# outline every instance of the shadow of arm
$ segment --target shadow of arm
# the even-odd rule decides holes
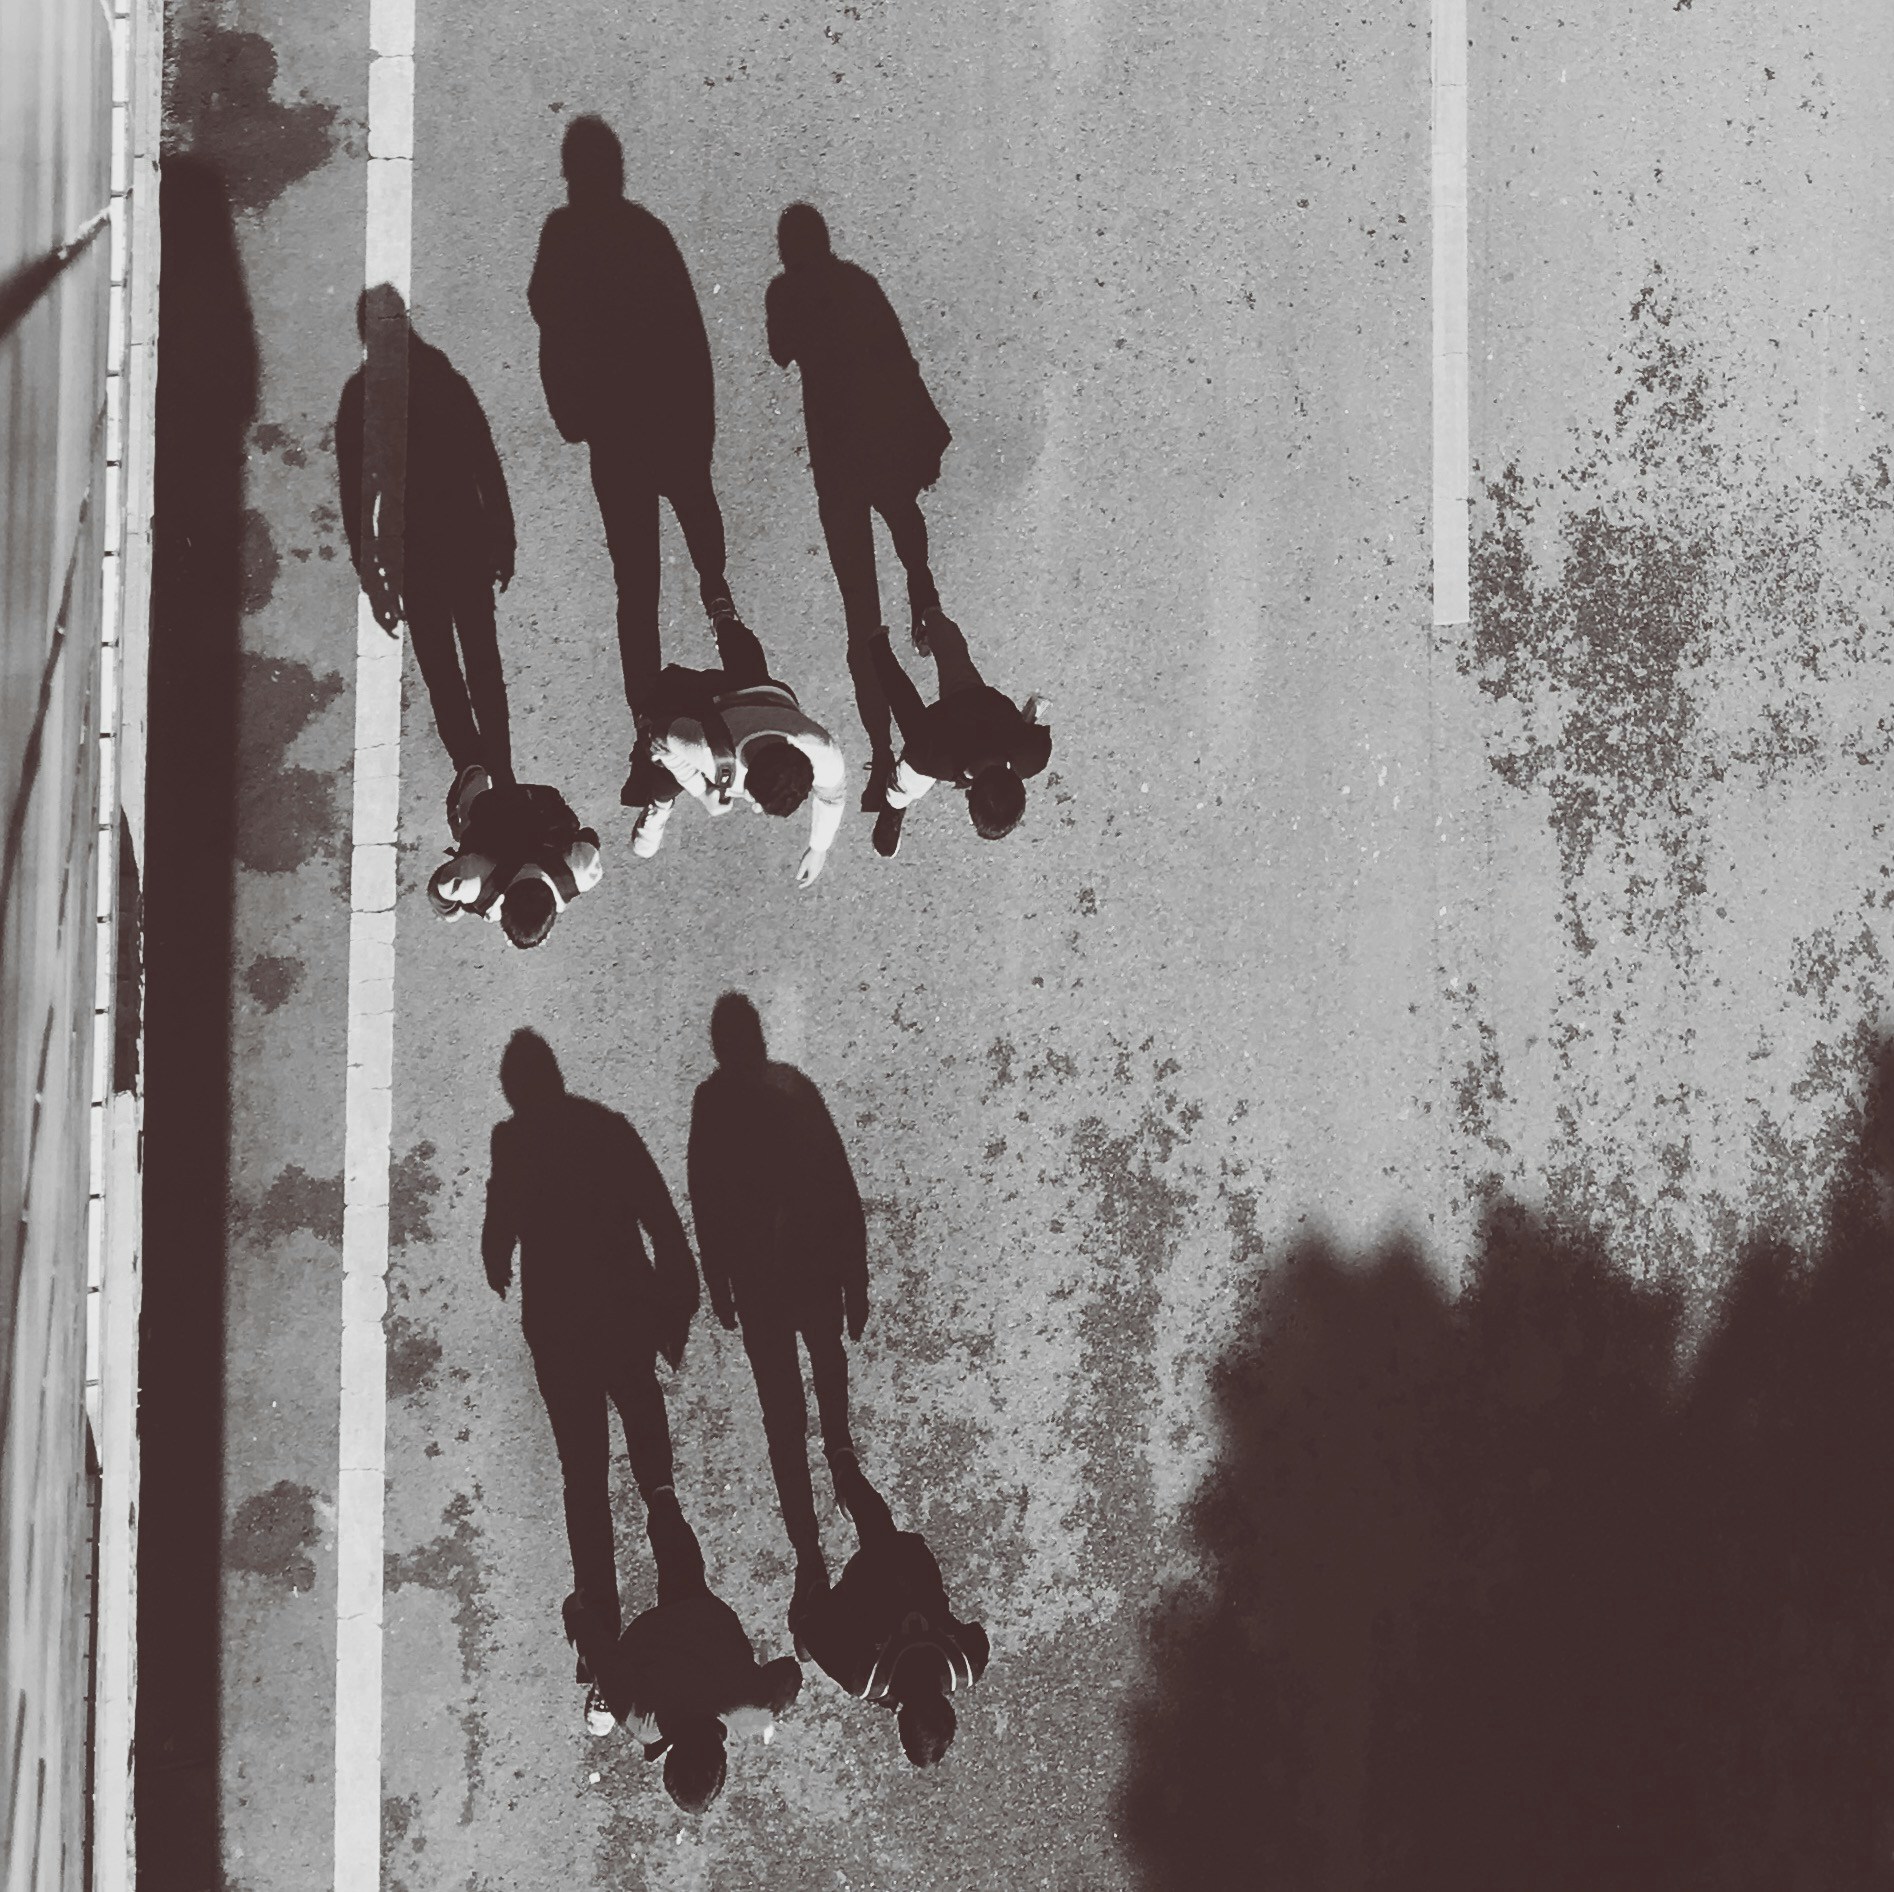
[[[495,1125],[492,1135],[491,1162],[481,1240],[482,1256],[488,1280],[494,1291],[504,1297],[513,1273],[513,1259],[520,1235],[518,1211],[507,1154],[506,1123]]]
[[[730,1232],[721,1141],[722,1128],[707,1088],[701,1086],[694,1101],[687,1157],[687,1184],[705,1285],[715,1316],[726,1329],[733,1331],[737,1324],[729,1265]]]

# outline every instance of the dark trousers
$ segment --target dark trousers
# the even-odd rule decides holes
[[[623,799],[627,805],[640,807],[675,799],[682,789],[668,771],[649,757],[645,738],[654,731],[663,731],[678,716],[695,716],[709,698],[770,681],[766,656],[753,631],[739,620],[727,618],[714,623],[721,668],[713,670],[691,670],[676,666],[668,667],[656,676],[639,720],[639,737]]]
[[[509,714],[498,641],[492,581],[469,576],[460,580],[410,569],[404,601],[410,636],[440,737],[457,771],[474,764],[483,764],[496,784],[513,781]]]
[[[893,742],[890,712],[867,651],[882,622],[871,513],[881,513],[906,573],[911,612],[915,617],[940,603],[930,569],[927,528],[915,492],[878,493],[848,482],[824,481],[817,488],[819,515],[844,607],[849,666],[859,715],[870,742],[872,759],[892,758]]]
[[[772,1469],[786,1529],[799,1560],[820,1560],[820,1541],[807,1454],[807,1410],[798,1345],[799,1329],[789,1318],[742,1316],[742,1334],[757,1386]],[[808,1352],[823,1442],[827,1453],[853,1449],[848,1416],[848,1372],[839,1313],[833,1327],[825,1320],[804,1322],[799,1335]]]
[[[610,1511],[608,1400],[618,1408],[634,1480],[649,1506],[652,1491],[673,1481],[673,1453],[665,1405],[656,1377],[654,1351],[627,1348],[603,1378],[576,1371],[569,1355],[534,1355],[536,1373],[554,1435],[562,1472],[565,1513],[576,1588],[589,1611],[616,1636],[620,1620],[613,1524]]]
[[[611,443],[594,441],[590,448],[591,472],[616,580],[618,633],[627,702],[635,716],[644,708],[662,666],[659,615],[661,571],[658,501],[668,498],[684,535],[705,602],[727,594],[725,529],[706,461],[701,468],[657,470],[642,453]]]

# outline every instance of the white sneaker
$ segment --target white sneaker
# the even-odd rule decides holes
[[[655,854],[661,845],[664,828],[671,815],[673,804],[669,802],[655,802],[642,809],[633,827],[631,843],[634,856],[648,859]]]
[[[589,1689],[585,1703],[584,1718],[589,1733],[595,1737],[609,1736],[618,1724],[600,1688],[595,1684]]]

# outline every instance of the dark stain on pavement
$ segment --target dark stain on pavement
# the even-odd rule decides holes
[[[266,516],[257,508],[246,508],[242,518],[241,563],[242,576],[241,609],[246,617],[260,612],[271,602],[280,568],[280,561]]]
[[[443,1185],[432,1167],[437,1151],[433,1142],[423,1140],[392,1165],[390,1180],[390,1241],[396,1248],[434,1239],[430,1217],[432,1205]]]
[[[306,97],[287,103],[275,97],[279,78],[277,52],[263,35],[234,30],[221,23],[219,0],[184,0],[174,6],[166,35],[167,61],[165,152],[184,149],[218,168],[227,181],[233,209],[254,212],[273,202],[291,184],[322,166],[335,150],[335,106]]]
[[[1723,440],[1718,415],[1743,400],[1709,344],[1692,334],[1658,269],[1629,309],[1629,335],[1617,367],[1626,385],[1611,417],[1556,480],[1529,480],[1511,463],[1484,490],[1492,516],[1472,552],[1473,625],[1460,665],[1490,695],[1516,704],[1526,725],[1524,739],[1490,763],[1507,783],[1547,794],[1567,890],[1567,928],[1581,953],[1596,946],[1597,912],[1587,915],[1579,884],[1596,857],[1611,861],[1615,924],[1637,937],[1686,951],[1695,902],[1704,890],[1707,806],[1723,783],[1759,789],[1824,767],[1820,692],[1835,674],[1886,660],[1889,636],[1876,601],[1894,575],[1887,544],[1890,503],[1884,479],[1855,470],[1788,483]],[[1888,732],[1868,727],[1851,746],[1885,754]]]
[[[234,1569],[252,1572],[289,1591],[300,1592],[314,1587],[315,1567],[307,1553],[319,1540],[312,1490],[305,1486],[284,1481],[243,1501],[230,1524],[225,1551],[225,1562]]]
[[[327,1245],[340,1249],[343,1230],[344,1184],[342,1176],[314,1177],[293,1163],[278,1174],[246,1218],[249,1227],[268,1241],[279,1241],[299,1232],[306,1232]]]
[[[384,1591],[391,1594],[412,1583],[455,1598],[455,1617],[464,1680],[474,1684],[482,1673],[485,1645],[493,1626],[493,1610],[486,1600],[484,1576],[479,1559],[480,1533],[474,1521],[474,1507],[481,1494],[477,1485],[472,1494],[456,1494],[441,1514],[445,1530],[423,1546],[399,1555],[390,1552],[385,1559]],[[462,1825],[472,1821],[475,1796],[484,1779],[481,1764],[485,1743],[484,1716],[471,1711],[462,1717],[466,1787],[461,1817]]]
[[[304,962],[296,957],[261,955],[252,960],[245,973],[246,989],[266,1013],[275,1011],[292,995],[300,983],[306,970]]]
[[[387,1363],[386,1392],[391,1400],[407,1399],[432,1390],[443,1351],[440,1341],[406,1317],[391,1311],[384,1319]]]
[[[345,684],[340,674],[320,675],[298,661],[245,652],[242,661],[240,761],[241,779],[254,787],[240,802],[237,835],[239,863],[255,872],[292,872],[320,852],[334,853],[341,825],[336,776],[286,764],[284,754],[306,727],[342,694]]]
[[[381,1847],[382,1874],[390,1892],[404,1892],[406,1883],[392,1873],[404,1841],[412,1855],[417,1856],[426,1850],[426,1836],[417,1830],[421,1809],[420,1796],[411,1794],[405,1797],[384,1796],[382,1804]]]

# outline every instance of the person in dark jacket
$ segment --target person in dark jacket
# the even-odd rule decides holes
[[[647,209],[624,198],[624,157],[617,137],[601,119],[585,115],[572,121],[563,141],[562,162],[569,200],[545,222],[528,290],[529,306],[540,331],[540,368],[549,411],[563,439],[589,446],[592,478],[615,574],[624,687],[635,720],[661,669],[659,498],[669,499],[697,572],[706,612],[728,604],[725,527],[711,480],[715,430],[713,370],[707,334],[687,266],[668,228]]]
[[[856,1526],[859,1547],[833,1588],[792,1608],[791,1625],[799,1654],[812,1659],[847,1692],[894,1711],[903,1749],[914,1766],[938,1763],[953,1740],[958,1722],[950,1696],[982,1678],[990,1658],[989,1638],[981,1624],[960,1622],[952,1615],[939,1565],[920,1534],[897,1531],[887,1506],[851,1455],[837,1463],[837,1493]]]
[[[833,1467],[839,1454],[853,1459],[843,1327],[859,1341],[868,1315],[866,1219],[845,1147],[815,1085],[795,1067],[768,1059],[761,1021],[747,997],[727,992],[713,1008],[710,1033],[719,1068],[696,1089],[688,1149],[688,1188],[709,1299],[724,1328],[740,1329],[755,1379],[784,1523],[797,1559],[797,1595],[827,1588],[808,1461],[807,1414],[798,1341],[807,1348],[825,1452]]]
[[[634,1480],[648,1507],[673,1489],[673,1446],[654,1364],[658,1353],[679,1370],[698,1293],[696,1266],[679,1217],[655,1162],[627,1120],[597,1102],[569,1094],[552,1050],[536,1033],[515,1032],[501,1060],[501,1086],[514,1115],[494,1126],[481,1248],[489,1284],[504,1299],[511,1282],[515,1249],[519,1251],[523,1327],[559,1455],[575,1586],[594,1621],[617,1635],[619,1603],[609,1491],[608,1399],[619,1410]]]
[[[775,363],[800,369],[809,459],[825,538],[843,603],[851,676],[871,751],[864,809],[877,809],[895,763],[889,707],[868,650],[882,623],[871,513],[880,512],[905,570],[911,613],[916,624],[941,602],[930,568],[928,531],[917,497],[937,481],[951,432],[935,406],[892,305],[874,277],[854,262],[835,257],[825,220],[813,206],[798,202],[784,210],[778,224],[778,251],[784,267],[766,291],[766,340]]]
[[[702,1550],[673,1493],[668,1492],[648,1507],[647,1530],[657,1567],[658,1604],[635,1618],[621,1633],[576,1593],[564,1605],[565,1630],[592,1682],[585,1719],[594,1734],[607,1735],[616,1721],[643,1743],[646,1760],[664,1757],[664,1783],[674,1802],[686,1812],[702,1813],[716,1800],[725,1783],[728,1734],[754,1732],[769,1740],[775,1719],[799,1696],[802,1669],[791,1655],[760,1664],[734,1610],[709,1590]]]
[[[353,564],[379,623],[393,635],[405,617],[439,734],[457,775],[478,764],[501,786],[513,781],[508,706],[496,624],[494,586],[505,592],[516,569],[515,527],[504,476],[485,416],[471,388],[442,352],[412,333],[399,292],[382,284],[358,300],[358,326],[371,358],[345,385],[334,428],[343,522]],[[404,438],[365,439],[370,380],[375,384],[378,429],[398,428],[405,408]]]
[[[556,789],[540,784],[493,786],[482,768],[463,770],[448,798],[448,818],[456,843],[429,881],[428,895],[435,912],[451,922],[470,912],[500,924],[515,947],[535,948],[548,936],[559,913],[603,876],[596,831],[584,827]]]
[[[1047,767],[1052,742],[1044,700],[1033,696],[1020,706],[986,683],[974,665],[958,625],[936,610],[914,629],[916,647],[935,656],[938,679],[937,702],[927,706],[895,657],[885,630],[872,642],[872,656],[905,744],[876,822],[873,842],[878,853],[891,858],[898,849],[905,810],[927,793],[937,779],[948,781],[966,792],[970,817],[982,838],[997,839],[1011,832],[1024,813],[1024,781]]]

